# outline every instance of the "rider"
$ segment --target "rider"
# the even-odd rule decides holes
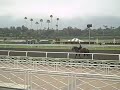
[[[83,48],[82,47],[80,43],[79,49]]]

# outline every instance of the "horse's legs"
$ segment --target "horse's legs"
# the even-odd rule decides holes
[[[76,58],[78,54],[75,54],[75,58]],[[79,56],[80,58],[80,53]]]
[[[75,59],[77,55],[78,54],[75,54]]]

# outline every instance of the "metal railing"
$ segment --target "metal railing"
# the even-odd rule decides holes
[[[83,54],[91,55],[91,60],[94,60],[94,56],[97,55],[104,55],[113,56],[117,56],[120,63],[120,54],[116,54],[104,53],[82,53],[68,52],[51,52],[37,51],[22,51],[8,50],[0,50],[0,52],[7,52],[7,56],[11,56],[10,53],[14,52],[18,53],[16,52],[25,53],[24,57],[25,56],[28,57],[28,53],[40,53],[38,54],[43,53],[46,58],[50,57],[47,55],[50,54],[64,54],[67,56],[64,58],[70,58],[70,55],[77,55],[75,54],[85,55]],[[18,54],[18,56],[19,56],[19,55]]]
[[[106,87],[111,87],[111,90],[115,90],[113,89],[119,90],[120,88],[116,86],[118,84],[119,86],[120,80],[120,71],[119,73],[120,68],[120,64],[119,62],[120,60],[120,54],[116,54],[100,53],[86,53],[85,54],[90,54],[92,58],[88,59],[78,59],[70,58],[70,55],[75,54],[84,54],[84,53],[79,53],[65,52],[51,52],[31,51],[18,51],[4,50],[0,50],[8,53],[5,55],[1,55],[0,58],[0,70],[4,71],[6,74],[10,74],[8,73],[11,72],[11,77],[17,78],[17,75],[14,73],[23,73],[24,71],[24,85],[28,87],[27,90],[34,90],[35,87],[40,88],[35,90],[44,90],[49,90],[50,88],[50,87],[54,90],[79,90],[77,89],[83,90],[91,90],[96,90],[94,89],[101,90],[106,90]],[[109,55],[118,56],[119,58],[118,57],[119,60],[97,60],[94,59],[94,55]],[[57,83],[58,82],[62,84],[64,86],[56,86],[55,83],[50,82],[45,79],[46,78],[40,78],[43,76],[38,77],[38,75],[45,75],[49,76],[50,80],[52,79],[53,81]],[[30,57],[28,54],[31,52],[39,53],[43,53],[45,54],[44,56],[46,57]],[[64,53],[66,56],[66,58],[52,58],[48,55],[52,53],[53,54],[62,54]],[[26,54],[23,56],[16,55],[18,56],[11,55],[12,52],[22,52]],[[59,81],[62,80],[54,76],[66,78],[65,79],[64,81]],[[81,70],[84,72],[74,72],[74,70]],[[42,70],[39,66],[40,66],[47,69],[46,70]],[[23,81],[20,76],[18,76],[18,79]],[[50,66],[54,70],[49,69]],[[35,78],[40,80],[38,81],[37,79],[35,82]],[[15,83],[17,84],[20,82],[14,82]],[[103,86],[99,85],[100,82]],[[88,82],[89,78],[91,80]],[[45,87],[44,85],[49,85]],[[86,89],[86,86],[88,86],[88,88]],[[105,75],[103,72],[105,71]],[[2,73],[0,75],[3,76]],[[11,82],[13,83],[12,81],[14,81],[13,79]],[[65,82],[67,79],[67,83]],[[94,72],[99,71],[96,73]],[[7,77],[6,77],[4,78],[9,78]],[[80,82],[80,83],[77,82],[81,81]],[[99,73],[100,72],[101,72],[103,73]],[[86,79],[88,80],[83,80]],[[108,82],[110,81],[111,83]],[[97,87],[96,85],[97,82]],[[83,81],[83,85],[82,83]],[[41,85],[42,83],[42,87]]]
[[[106,90],[106,88],[104,89],[101,88],[107,87],[109,90],[111,90],[115,89],[119,90],[120,88],[120,87],[115,85],[119,85],[120,81],[120,76],[114,75],[109,75],[97,74],[81,73],[68,72],[54,71],[42,70],[26,69],[10,68],[12,69],[8,68],[0,68],[0,71],[5,72],[7,75],[10,72],[15,74],[18,73],[23,73],[24,77],[26,74],[25,80],[26,80],[24,84],[30,88],[27,88],[27,90],[35,90],[33,89],[36,87],[38,87],[38,89],[35,89],[36,90],[40,90],[40,87],[41,88],[42,88],[41,90],[46,90],[52,89],[59,90],[79,90],[77,89],[87,90],[86,87],[90,89],[88,90],[91,90],[95,89],[100,90],[102,89],[102,90]],[[55,84],[56,83],[60,83],[63,85],[62,88],[60,84],[60,86]],[[65,80],[59,82],[60,79],[61,81],[61,77],[65,79]],[[43,76],[48,76],[48,78],[47,79]],[[49,85],[45,87],[44,86],[44,85]],[[35,78],[39,80],[34,80]],[[110,86],[112,88],[110,89],[109,88]],[[10,80],[14,81],[11,79],[10,79]],[[7,78],[9,77],[4,77]],[[51,82],[49,81],[52,80]],[[13,82],[16,83],[18,82]],[[67,79],[67,83],[66,81]],[[91,88],[92,85],[92,89]]]

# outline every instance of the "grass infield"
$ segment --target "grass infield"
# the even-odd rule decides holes
[[[25,49],[67,49],[67,50],[72,49],[73,46],[76,46],[76,45],[21,45],[20,44],[18,45],[16,44],[16,45],[8,45],[6,44],[6,45],[0,45],[0,48],[25,48]],[[104,45],[102,46],[101,44],[99,47],[98,45],[94,45],[94,46],[93,45],[88,46],[86,48],[88,48],[89,50],[120,50],[120,46],[113,45],[113,46],[105,46]],[[82,45],[84,47],[84,45]],[[78,46],[78,45],[77,45]]]

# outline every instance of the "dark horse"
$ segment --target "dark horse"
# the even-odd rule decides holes
[[[89,53],[89,50],[86,48],[82,48],[81,44],[79,47],[74,46],[73,48],[72,46],[72,51],[76,52],[77,53]],[[84,56],[87,55],[88,56],[90,54],[84,54]],[[79,54],[76,54],[75,57],[76,59],[76,56]],[[80,57],[80,54],[79,55]]]

